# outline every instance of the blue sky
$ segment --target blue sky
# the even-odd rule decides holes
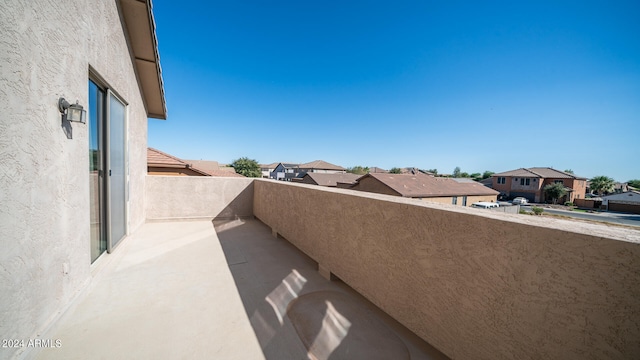
[[[522,167],[549,166],[587,177],[606,175],[619,181],[640,178],[640,20],[640,1],[593,2],[587,1],[484,2],[426,1],[181,1],[153,0],[169,120],[149,120],[149,145],[182,158],[215,160],[225,164],[244,155],[262,162],[307,162],[320,159],[343,166],[418,167],[450,174],[457,165],[465,172],[504,171]]]

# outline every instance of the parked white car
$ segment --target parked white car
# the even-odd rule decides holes
[[[528,200],[526,198],[522,197],[517,197],[513,199],[512,204],[516,205],[520,205],[527,204],[528,202]]]
[[[499,204],[494,202],[477,202],[472,204],[472,207],[479,208],[489,209],[490,208],[495,208],[499,207]]]

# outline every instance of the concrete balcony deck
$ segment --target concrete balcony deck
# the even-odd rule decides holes
[[[113,254],[100,260],[98,273],[85,297],[72,307],[50,332],[47,338],[61,340],[62,347],[42,350],[37,357],[43,359],[76,359],[99,358],[128,359],[329,359],[445,359],[445,357],[340,281],[328,281],[318,273],[316,263],[283,239],[273,237],[269,228],[257,220],[216,221],[215,230],[212,221],[198,221],[148,222]]]

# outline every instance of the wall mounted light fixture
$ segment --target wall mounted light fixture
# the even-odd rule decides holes
[[[86,110],[84,110],[82,106],[78,104],[77,100],[75,104],[71,104],[62,97],[59,100],[58,104],[60,112],[66,117],[66,120],[74,122],[86,123]]]

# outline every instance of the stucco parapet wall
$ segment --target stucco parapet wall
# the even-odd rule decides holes
[[[232,177],[201,177],[179,176],[166,176],[146,175],[146,215],[147,221],[189,219],[227,219],[253,216],[253,179]]]
[[[362,198],[369,198],[389,202],[409,205],[481,217],[490,218],[511,223],[545,228],[607,238],[614,240],[618,240],[636,243],[640,244],[640,229],[636,230],[603,224],[591,223],[537,216],[513,216],[513,214],[506,214],[497,212],[483,211],[487,209],[477,209],[470,207],[464,207],[430,202],[419,199],[415,199],[389,195],[365,192],[357,192],[353,190],[320,186],[301,183],[281,182],[271,179],[255,179],[255,181],[266,182],[275,182],[276,184],[306,188],[316,191],[320,191],[334,193]]]
[[[321,265],[322,268],[338,277],[415,333],[450,357],[457,359],[575,359],[632,358],[640,352],[640,231],[564,220],[504,213],[429,203],[396,197],[272,181],[254,180],[254,215]],[[273,211],[273,203],[286,204]]]

